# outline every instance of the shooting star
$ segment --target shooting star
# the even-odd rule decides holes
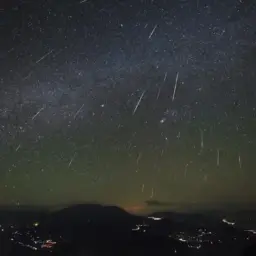
[[[200,129],[200,133],[201,143],[200,141],[201,151],[204,147],[204,135],[203,130]]]
[[[71,159],[68,165],[68,167],[70,167],[74,159],[76,154],[74,154],[74,155]]]
[[[15,151],[17,152],[20,148],[21,146],[21,144],[19,144],[16,149]]]
[[[174,101],[176,92],[177,84],[179,76],[179,71],[176,76],[174,89],[172,97],[172,101]]]
[[[151,38],[155,31],[157,27],[157,25],[155,25],[148,38],[149,40]]]
[[[53,52],[53,50],[50,51],[44,55],[34,63],[38,64],[40,62]]]
[[[155,197],[154,196],[154,188],[152,188],[151,193],[150,199],[151,198]]]
[[[165,82],[167,77],[167,72],[165,72],[165,74],[163,82]]]
[[[160,95],[161,91],[163,85],[159,87],[156,99],[157,101]],[[163,83],[165,83],[167,76],[167,72],[165,72],[165,77],[164,75]]]
[[[139,106],[144,95],[146,91],[147,90],[144,90],[141,95],[134,109],[133,114],[134,115],[136,113],[137,109]]]
[[[32,118],[32,120],[33,120],[39,115],[42,110],[44,110],[44,107],[43,107],[40,109],[39,110]]]
[[[240,170],[242,167],[242,162],[240,154],[238,155],[238,159]]]
[[[157,101],[159,97],[161,92],[161,87],[159,87],[156,99]]]
[[[82,104],[82,105],[76,113],[75,113],[74,118],[74,120],[81,111],[84,106],[84,104]]]

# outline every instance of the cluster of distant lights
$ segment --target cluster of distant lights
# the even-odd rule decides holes
[[[29,248],[29,249],[37,251],[37,250],[44,249],[51,249],[58,243],[50,239],[44,240],[39,238],[41,237],[37,236],[35,230],[31,230],[26,232],[25,234],[20,232],[16,230],[12,233],[12,237],[9,239],[13,242],[20,245],[20,246]],[[29,238],[30,243],[26,243],[20,240],[23,240],[19,238],[23,238],[25,237]],[[38,227],[40,223],[36,222],[32,225],[35,227]],[[14,228],[12,225],[11,228]],[[4,232],[4,229],[1,230]],[[1,228],[1,224],[0,226]]]
[[[147,218],[152,219],[156,221],[162,220],[162,218],[158,217],[150,216]]]
[[[215,243],[211,240],[206,238],[213,235],[214,235],[211,231],[207,231],[206,229],[199,228],[201,229],[198,229],[198,234],[193,236],[189,235],[184,232],[179,232],[178,234],[174,235],[169,235],[170,238],[173,238],[183,243],[187,243],[188,248],[191,248],[199,250],[202,246],[203,243],[208,243],[212,245]],[[145,227],[149,227],[148,226],[147,224],[137,224],[135,228],[131,229],[134,231],[142,232],[146,232],[146,231]],[[226,218],[222,219],[222,222],[230,226],[234,226],[236,222],[228,221]],[[163,219],[159,217],[149,216],[148,219],[151,219],[155,221],[159,221]],[[256,235],[256,230],[244,230],[255,235]],[[223,243],[219,238],[216,242],[217,243]]]
[[[214,244],[211,240],[204,238],[208,235],[212,235],[214,233],[201,228],[197,230],[200,233],[194,236],[188,235],[184,232],[180,232],[174,235],[169,235],[170,238],[176,239],[183,243],[186,243],[189,248],[200,249],[203,243],[208,242],[206,243]],[[40,237],[32,235],[31,231],[36,231],[32,230],[26,232],[25,236],[29,236],[30,240],[33,243],[31,244],[24,243],[17,238],[25,235],[17,231],[12,232],[13,237],[10,240],[24,247],[26,247],[32,250],[47,249],[51,249],[58,243],[50,239],[45,240],[41,240]],[[132,231],[146,232],[146,228],[150,225],[146,224],[136,224]],[[230,226],[234,226],[236,222],[231,222],[224,218],[222,222]],[[147,218],[155,221],[159,221],[163,219],[159,217],[150,216]],[[256,230],[244,230],[250,233],[256,236]],[[5,231],[4,227],[0,223],[0,227],[1,233]],[[35,228],[39,226],[39,221],[32,224]],[[222,241],[218,239],[217,243],[222,243]],[[15,226],[9,226],[13,229]],[[176,249],[174,253],[177,253]]]
[[[143,227],[148,227],[148,225],[146,224],[137,224],[135,228],[132,229],[132,231],[139,231],[146,232],[146,229],[143,229]]]
[[[234,226],[235,224],[235,222],[233,222],[229,221],[224,218],[223,220],[222,218],[222,222],[227,224],[231,226]]]
[[[184,239],[184,232],[182,232],[177,236],[173,238],[177,239],[181,242],[187,243],[188,247],[190,248],[199,249],[202,247],[201,244],[193,244],[190,242],[204,242],[200,239],[197,238],[200,237],[204,236],[202,235],[208,235],[213,233],[209,232],[200,229],[201,233],[198,236],[198,237],[190,237],[189,240]],[[136,224],[136,227],[132,229],[132,231],[145,232],[147,232],[146,231],[145,227],[149,227],[148,226],[147,224]],[[151,219],[155,221],[159,221],[163,219],[163,218],[151,216],[149,216],[148,219]],[[177,250],[175,250],[174,253],[177,253]],[[171,237],[173,236],[168,236]]]
[[[202,243],[208,243],[212,245],[213,245],[213,241],[210,240],[206,238],[207,236],[212,235],[213,235],[213,233],[204,229],[198,229],[198,234],[194,236],[189,235],[184,232],[180,232],[174,235],[169,235],[169,237],[176,239],[183,243],[186,243],[189,248],[198,249],[199,249],[202,247]],[[221,239],[216,242],[221,243],[222,243]]]
[[[51,240],[47,240],[45,241],[37,240],[39,241],[34,241],[35,245],[39,244],[41,245],[41,249],[45,249],[44,248],[48,249],[52,249],[56,244],[57,243]],[[33,250],[39,250],[40,248],[39,246],[39,248],[35,246],[28,244],[26,244],[20,241],[17,241],[16,243],[24,247],[26,247]],[[10,239],[15,242],[13,238]]]
[[[148,225],[146,224],[137,224],[135,228],[132,229],[132,231],[139,231],[146,232],[146,229],[141,229],[144,227],[148,227]],[[150,219],[157,221],[162,220],[162,218],[150,216],[147,218]]]
[[[235,222],[233,222],[229,221],[224,218],[223,220],[222,218],[222,222],[228,224],[226,225],[234,226],[235,224]],[[254,235],[256,235],[256,230],[244,230]]]

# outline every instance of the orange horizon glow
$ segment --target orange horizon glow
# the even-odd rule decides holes
[[[130,213],[138,213],[144,210],[145,210],[146,206],[145,208],[145,205],[134,205],[132,206],[128,206],[122,207],[124,210]]]

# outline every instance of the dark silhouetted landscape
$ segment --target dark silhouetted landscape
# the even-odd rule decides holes
[[[254,255],[256,247],[256,231],[244,228],[236,223],[236,219],[221,218],[216,213],[194,213],[158,212],[144,216],[133,215],[115,206],[105,206],[97,204],[82,204],[72,206],[56,211],[49,211],[42,209],[35,209],[23,208],[18,210],[2,208],[0,213],[1,235],[0,251],[2,256],[39,255],[118,255],[235,255],[239,256]],[[236,213],[237,221],[240,215]],[[245,213],[241,214],[244,220]]]

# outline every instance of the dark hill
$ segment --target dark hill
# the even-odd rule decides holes
[[[135,216],[128,213],[120,208],[113,206],[104,206],[96,204],[84,204],[82,205],[75,205],[50,214],[45,220],[41,222],[39,227],[40,231],[46,234],[50,233],[55,236],[58,236],[60,234],[68,239],[68,240],[79,239],[82,237],[87,236],[91,239],[96,239],[94,238],[100,239],[104,237],[106,239],[114,234],[120,233],[124,238],[130,235],[132,228],[138,223],[142,222],[143,217]]]

